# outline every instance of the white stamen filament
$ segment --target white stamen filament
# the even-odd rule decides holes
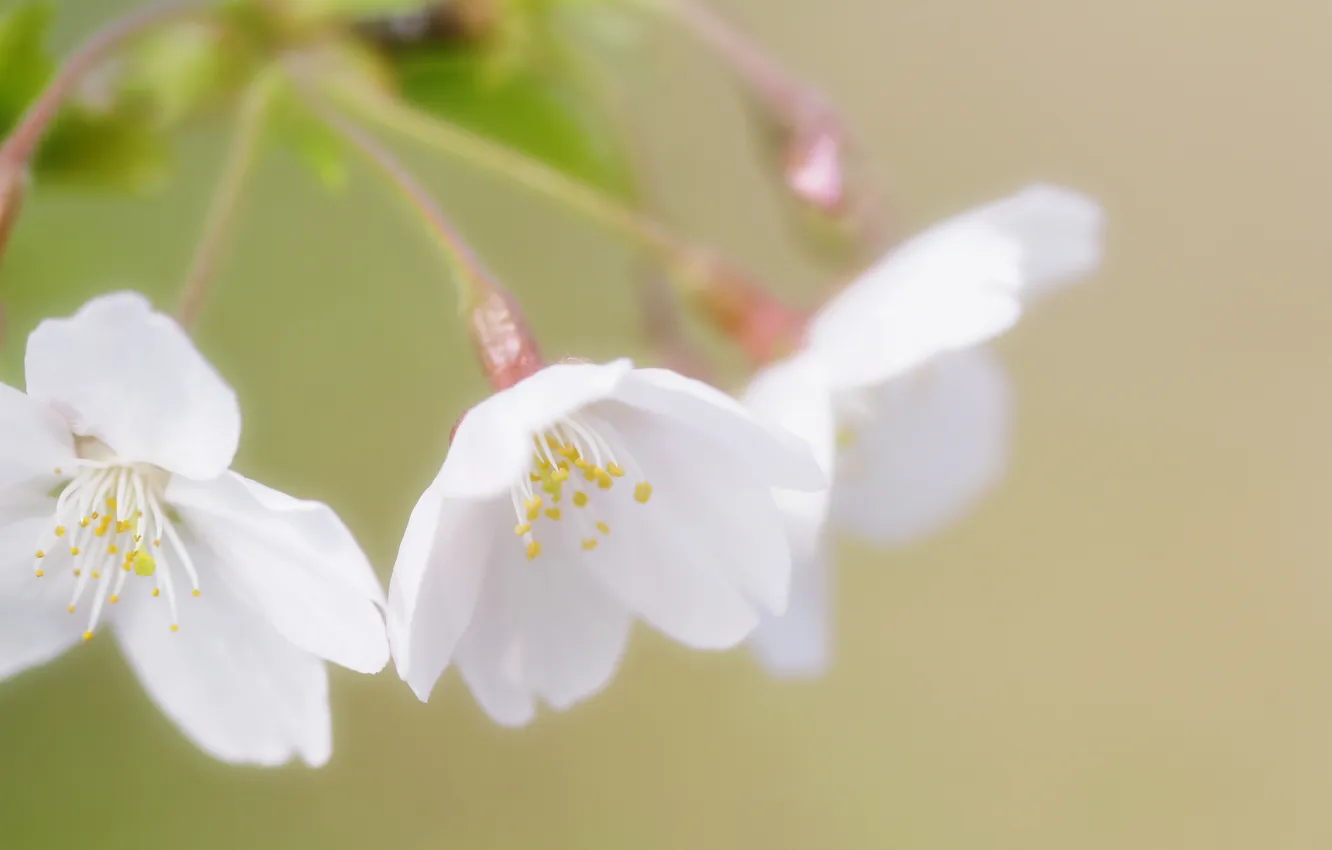
[[[47,572],[41,566],[68,554],[76,579],[68,608],[72,614],[92,586],[93,599],[83,639],[89,639],[98,626],[105,604],[118,602],[130,579],[145,563],[155,576],[156,586],[153,597],[164,591],[171,614],[172,631],[176,630],[177,612],[172,573],[162,538],[171,545],[197,596],[199,592],[198,574],[177,530],[168,519],[161,500],[166,476],[154,467],[83,459],[71,465],[76,472],[56,501],[53,526],[39,541],[36,575],[40,578]]]

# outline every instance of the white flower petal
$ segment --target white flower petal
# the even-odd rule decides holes
[[[760,625],[750,638],[750,646],[763,667],[772,675],[779,678],[811,678],[824,674],[829,664],[830,646],[831,568],[824,553],[817,553],[797,563],[793,571],[790,605],[783,616],[764,615]]]
[[[170,318],[154,311],[141,295],[125,292],[94,298],[71,318],[44,320],[29,337],[26,356],[27,394],[66,413],[76,434],[98,438],[123,459],[155,465],[177,474],[202,479],[218,476],[231,464],[239,441],[240,413],[234,393],[194,346],[185,332]]]
[[[518,603],[521,597],[511,585],[512,570],[494,569],[488,569],[484,588],[471,624],[456,654],[456,663],[465,682],[482,709],[498,724],[513,727],[525,725],[535,717],[535,696],[533,687],[524,678],[520,630],[522,612]],[[424,698],[419,687],[413,684],[418,696]],[[418,667],[414,665],[411,676],[418,675]]]
[[[972,215],[989,223],[1017,240],[1023,247],[1023,296],[1027,300],[1095,270],[1102,258],[1103,211],[1095,200],[1062,187],[1046,184],[1033,184],[1012,195],[974,211]]]
[[[613,422],[654,491],[648,504],[607,499],[595,506],[612,530],[607,540],[584,559],[588,569],[627,607],[669,637],[690,647],[718,650],[736,645],[757,625],[757,613],[747,596],[784,608],[791,559],[781,523],[769,491],[731,475],[723,456],[706,453],[681,461],[681,452],[688,452],[691,435],[676,426],[624,411]]]
[[[50,406],[42,403],[7,385],[0,384],[0,435],[4,436],[0,444],[0,489],[35,478],[51,475],[54,469],[66,464],[75,457],[73,438],[68,425]]]
[[[0,681],[51,660],[79,641],[84,628],[84,619],[71,617],[66,610],[73,588],[72,571],[47,567],[43,578],[35,577],[34,557],[36,545],[42,534],[50,529],[53,502],[48,499],[31,498],[21,501],[6,501],[4,508],[5,523],[0,528]]]
[[[167,502],[177,509],[196,544],[216,554],[222,576],[244,597],[261,609],[277,630],[303,650],[359,672],[378,672],[388,661],[388,645],[381,613],[382,591],[363,552],[331,508],[317,502],[296,500],[230,472],[208,483],[174,477],[165,494]]]
[[[901,544],[929,534],[960,517],[1000,478],[1006,465],[1012,396],[1005,371],[992,353],[982,348],[954,353],[908,375],[865,393],[865,419],[838,460],[838,478],[833,497],[833,517],[840,525],[868,541],[883,544]]]
[[[897,248],[828,303],[811,321],[806,344],[819,354],[837,388],[859,388],[903,374],[941,352],[978,345],[1004,332],[1018,320],[1024,300],[1038,290],[1089,270],[1100,260],[1100,211],[1091,200],[1052,186],[1036,186],[943,222]]]
[[[804,442],[780,427],[758,420],[739,402],[709,385],[664,369],[638,369],[626,376],[615,392],[615,399],[633,407],[676,422],[694,432],[696,440],[724,447],[737,468],[745,469],[755,482],[800,491],[814,491],[826,488],[827,479]]]
[[[501,534],[508,531],[507,502],[500,506],[492,502],[471,502],[438,498],[438,488],[432,484],[413,513],[394,570],[390,590],[389,632],[398,671],[422,701],[427,699],[435,683],[451,661],[474,616],[496,543]]]
[[[805,442],[828,480],[833,481],[836,433],[832,394],[823,371],[810,355],[798,355],[765,367],[754,376],[742,397],[744,404],[759,418],[775,423]],[[779,489],[774,492],[774,497],[786,520],[788,538],[797,557],[805,557],[815,553],[827,515],[829,495],[827,489],[808,493]]]
[[[615,673],[626,646],[631,624],[631,615],[580,562],[552,558],[544,563],[527,563],[519,547],[512,547],[511,553],[499,567],[513,572],[511,584],[520,594],[521,641],[524,677],[536,693],[554,708],[564,710],[602,690]]]
[[[227,588],[214,581],[205,596],[189,600],[188,616],[177,633],[171,633],[169,612],[164,600],[151,598],[141,589],[124,595],[114,629],[124,654],[153,702],[201,749],[222,761],[276,766],[298,756],[313,767],[327,763],[332,746],[326,669],[318,658],[297,648]],[[229,567],[206,560],[198,567],[214,576]]]
[[[526,468],[532,452],[531,435],[579,409],[609,396],[632,367],[632,362],[621,359],[605,365],[572,363],[549,366],[505,391],[494,394],[468,411],[459,424],[437,483],[442,496],[454,498],[485,498],[506,492]]]

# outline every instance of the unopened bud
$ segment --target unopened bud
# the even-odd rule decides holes
[[[506,389],[540,370],[545,364],[535,340],[517,308],[512,304],[509,295],[493,289],[469,308],[468,327],[475,351],[493,389],[498,390]]]
[[[789,354],[799,346],[808,317],[802,312],[790,307],[735,270],[715,264],[702,284],[694,293],[695,304],[707,319],[721,332],[742,348],[756,365],[762,365]]]
[[[798,200],[826,214],[836,216],[844,211],[847,199],[845,156],[845,144],[839,129],[834,123],[816,118],[804,126],[793,127],[786,138],[783,154],[784,183]]]

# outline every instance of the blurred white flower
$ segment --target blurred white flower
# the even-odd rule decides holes
[[[832,481],[828,502],[782,496],[796,553],[790,611],[783,617],[769,618],[751,640],[757,655],[777,675],[811,675],[821,671],[827,663],[828,578],[820,531],[825,513],[837,525],[874,544],[900,544],[931,533],[962,515],[1001,475],[1006,460],[1011,396],[1004,371],[981,345],[1013,326],[1032,297],[1094,269],[1100,262],[1102,213],[1095,201],[1059,187],[1038,185],[941,223],[895,249],[835,297],[811,319],[802,350],[756,374],[744,398],[749,408],[807,440]]]
[[[236,397],[173,320],[154,311],[139,294],[121,293],[95,298],[71,318],[44,321],[29,337],[26,358],[27,394],[0,383],[0,536],[0,679],[49,660],[106,625],[152,699],[199,748],[224,761],[276,765],[298,756],[313,766],[324,764],[332,753],[325,659],[362,672],[378,672],[388,661],[381,588],[360,548],[330,507],[294,499],[228,471],[241,433]]]
[[[769,430],[723,392],[665,370],[637,369],[623,360],[604,365],[566,363],[550,366],[474,407],[462,418],[443,467],[412,513],[389,587],[389,634],[398,671],[423,701],[448,665],[455,662],[479,704],[498,723],[520,726],[533,718],[537,699],[562,710],[602,689],[616,670],[634,615],[683,645],[703,649],[727,648],[743,641],[758,624],[760,611],[781,612],[786,606],[791,558],[773,488],[801,491],[824,487],[824,478],[805,445],[776,429]]]

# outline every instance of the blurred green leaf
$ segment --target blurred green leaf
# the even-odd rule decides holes
[[[46,37],[53,15],[53,6],[47,2],[28,2],[10,9],[0,15],[0,129],[7,133],[17,122],[28,105],[40,92],[54,70],[55,64],[45,46]]]
[[[404,12],[418,10],[429,4],[430,0],[285,0],[283,11],[288,15],[298,20],[311,20],[347,18]]]
[[[345,189],[348,179],[345,147],[341,139],[302,104],[287,91],[276,94],[272,108],[270,130],[278,144],[294,156],[326,190],[337,193]]]
[[[64,111],[38,150],[34,167],[39,183],[46,180],[83,187],[140,192],[156,188],[166,178],[169,162],[167,146],[162,135],[146,124],[126,115],[95,112],[79,106]]]
[[[144,115],[146,119],[161,127],[174,126],[236,88],[246,77],[255,60],[244,41],[212,22],[186,21],[140,39],[125,57],[118,84],[125,106]]]

